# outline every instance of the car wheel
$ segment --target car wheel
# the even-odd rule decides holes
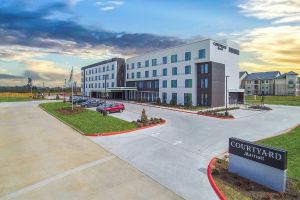
[[[123,109],[120,109],[119,112],[122,113],[123,111]]]

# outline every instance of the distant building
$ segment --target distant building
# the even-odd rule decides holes
[[[300,95],[298,94],[299,90],[299,81],[298,74],[292,71],[287,73],[286,73],[279,76],[275,78],[275,95],[293,96]]]
[[[270,72],[260,72],[248,74],[247,72],[240,72],[240,87],[245,90],[245,95],[271,95],[278,96],[282,95],[287,96],[287,95],[292,96],[296,96],[300,95],[300,79],[297,73],[291,71],[282,75],[279,71],[272,71]]]

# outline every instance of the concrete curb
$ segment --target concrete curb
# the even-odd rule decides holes
[[[111,132],[103,133],[89,134],[85,134],[83,135],[93,137],[100,136],[109,136],[121,134],[133,132],[135,131],[144,129],[153,127],[164,124],[167,122],[165,121],[157,124],[153,124],[146,126],[141,127],[133,129],[121,131]]]
[[[226,200],[226,197],[224,195],[217,186],[213,178],[211,172],[212,174],[212,168],[215,162],[216,158],[214,158],[216,157],[212,158],[208,166],[207,171],[207,175],[210,183],[212,187],[220,199],[221,200]]]

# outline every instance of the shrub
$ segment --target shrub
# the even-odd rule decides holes
[[[59,100],[60,99],[58,93],[56,96],[56,100]]]
[[[107,116],[108,115],[107,111],[103,111],[102,114],[103,116]]]
[[[212,174],[215,175],[219,175],[220,173],[219,169],[215,168],[212,169]]]
[[[141,122],[147,122],[148,121],[148,117],[147,117],[145,109],[142,110],[141,118]]]

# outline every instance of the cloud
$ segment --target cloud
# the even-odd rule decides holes
[[[289,71],[293,70],[298,72],[300,75],[300,26],[279,26],[275,27],[256,28],[252,30],[245,31],[240,38],[242,52],[248,54],[246,53],[256,55],[245,59],[242,65],[245,69],[245,66],[258,71],[265,71],[268,69],[277,69],[281,71]],[[251,68],[250,62],[253,66]]]
[[[98,50],[103,52],[107,49],[113,51],[117,54],[122,53],[139,53],[169,47],[183,43],[185,41],[172,37],[149,34],[138,34],[118,32],[113,32],[100,29],[87,28],[73,21],[67,20],[50,19],[47,17],[56,11],[63,11],[68,10],[67,5],[60,3],[56,3],[48,5],[36,10],[27,10],[17,7],[13,9],[5,7],[0,7],[0,59],[16,59],[25,58],[35,52],[48,53],[67,54],[91,57],[92,56],[99,56]],[[113,0],[114,4],[120,4]],[[18,47],[16,51],[13,50]]]
[[[248,0],[243,3],[239,4],[239,7],[246,16],[250,16],[255,17],[259,19],[273,20],[273,24],[278,24],[296,22],[300,22],[300,1],[298,0]]]
[[[19,76],[8,74],[0,74],[0,79],[11,79],[9,80],[14,79],[12,80],[19,79],[24,79],[24,77],[23,76]]]
[[[107,6],[99,8],[103,11],[106,11],[113,10],[117,7],[113,6]]]
[[[105,11],[110,11],[115,9],[120,6],[124,4],[124,1],[99,1],[95,3],[98,7],[99,5],[100,10]]]

